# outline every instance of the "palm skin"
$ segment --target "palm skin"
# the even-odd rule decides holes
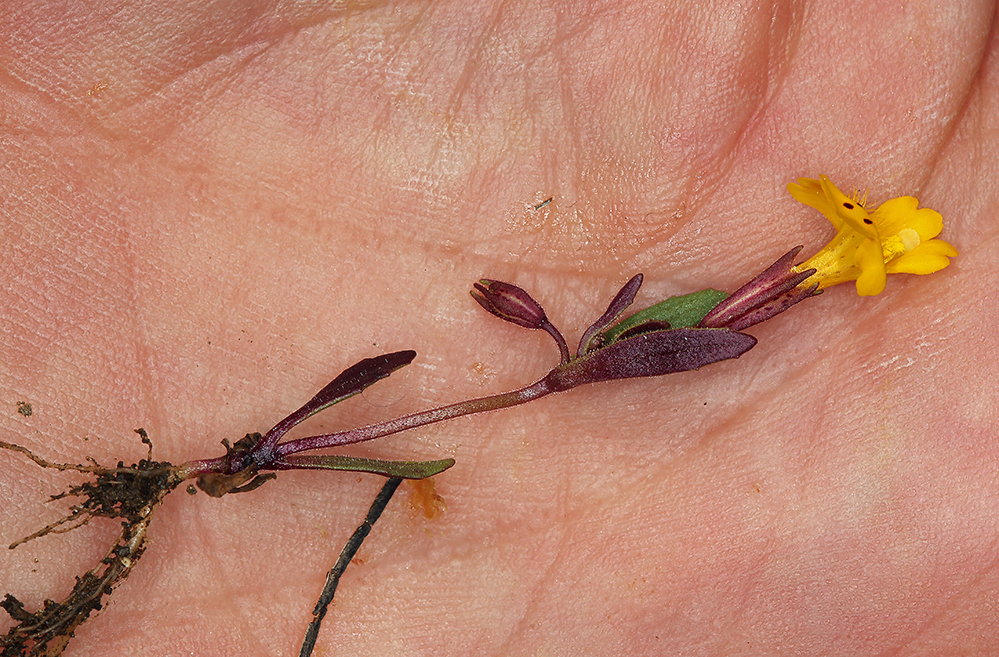
[[[647,276],[639,305],[709,286],[732,290],[797,243],[811,253],[831,235],[826,221],[785,194],[787,181],[824,172],[842,187],[870,185],[872,203],[910,193],[945,216],[944,237],[962,251],[951,268],[930,277],[891,276],[885,294],[864,300],[842,285],[751,331],[761,343],[741,359],[670,377],[590,386],[519,408],[431,427],[356,447],[349,453],[391,458],[456,458],[457,466],[436,479],[448,510],[434,521],[413,510],[403,486],[340,585],[317,655],[838,654],[977,654],[996,643],[996,461],[991,368],[996,361],[991,284],[999,82],[991,4],[832,7],[826,3],[739,7],[733,2],[537,7],[457,3],[234,6],[178,2],[105,11],[101,4],[8,9],[3,45],[4,205],[0,333],[0,436],[57,460],[135,461],[146,450],[130,432],[141,425],[153,438],[156,457],[177,462],[221,454],[218,442],[271,426],[351,363],[377,353],[413,347],[417,361],[370,391],[308,421],[295,435],[356,425],[529,383],[558,361],[548,339],[488,317],[467,297],[471,283],[484,275],[529,288],[572,342],[637,270]],[[100,615],[81,628],[66,654],[294,655],[325,573],[382,482],[365,475],[289,473],[247,495],[216,499],[174,493],[157,514],[147,555]],[[115,527],[96,522],[69,535],[45,538],[3,555],[0,581],[31,607],[66,593],[76,575],[100,559]],[[5,505],[0,536],[12,541],[58,515],[43,500],[71,480],[7,454],[0,477]],[[33,403],[31,418],[16,413],[18,399]]]

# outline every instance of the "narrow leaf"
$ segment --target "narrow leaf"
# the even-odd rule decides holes
[[[301,421],[314,414],[359,392],[389,375],[396,370],[411,363],[416,355],[415,351],[407,350],[387,354],[363,360],[344,371],[320,391],[308,402],[289,417],[299,417],[296,421]]]
[[[585,331],[580,341],[577,351],[577,356],[583,356],[606,342],[601,335],[598,339],[598,335],[614,322],[633,301],[643,282],[643,275],[639,273],[628,281],[620,290],[612,301],[604,314]]]
[[[674,329],[687,328],[696,326],[708,312],[727,297],[727,293],[712,289],[707,289],[687,295],[670,297],[664,301],[636,313],[606,331],[604,336],[606,345],[620,338],[622,334],[639,325],[651,321],[666,322]]]
[[[275,425],[254,447],[253,453],[269,453],[285,433],[300,422],[326,408],[361,392],[367,387],[388,376],[394,371],[412,362],[416,355],[415,351],[407,350],[387,354],[363,360],[345,370],[304,405]]]
[[[268,467],[281,470],[300,469],[316,469],[364,472],[407,479],[423,479],[441,473],[456,464],[454,459],[447,459],[428,461],[391,461],[336,455],[292,455],[281,458]]]
[[[584,384],[617,379],[654,376],[693,370],[712,363],[740,356],[756,344],[756,339],[749,335],[725,329],[698,329],[684,328],[646,333],[621,340],[552,370],[546,378],[554,391],[566,390]]]

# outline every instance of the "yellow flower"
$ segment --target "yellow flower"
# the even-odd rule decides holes
[[[943,230],[942,216],[936,211],[926,208],[917,209],[917,198],[908,196],[891,199],[869,213],[861,200],[855,195],[848,197],[833,185],[823,174],[819,180],[801,178],[788,185],[788,190],[795,199],[822,212],[838,231],[833,240],[814,256],[792,270],[800,272],[812,268],[818,270],[802,284],[818,284],[820,289],[855,279],[858,294],[865,296],[880,294],[884,290],[887,273],[929,274],[943,269],[958,252],[951,244],[934,238]]]

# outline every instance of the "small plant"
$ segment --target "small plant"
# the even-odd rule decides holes
[[[831,285],[856,279],[860,295],[879,294],[884,288],[886,274],[900,272],[924,274],[942,269],[958,251],[937,238],[943,221],[933,210],[918,209],[914,198],[893,199],[869,214],[859,199],[845,196],[824,177],[819,180],[802,179],[788,187],[794,197],[824,213],[839,232],[826,248],[801,265],[793,265],[801,246],[792,250],[731,295],[711,289],[669,299],[621,319],[642,285],[641,273],[628,280],[598,319],[582,335],[574,353],[542,308],[526,291],[509,283],[484,278],[473,285],[472,298],[493,315],[523,327],[548,333],[559,348],[560,361],[541,379],[510,392],[468,400],[358,428],[281,442],[288,431],[305,419],[355,395],[414,360],[416,352],[401,351],[365,359],[344,371],[305,404],[263,434],[248,434],[231,445],[224,439],[225,455],[176,465],[152,460],[152,444],[143,429],[136,430],[149,448],[148,457],[129,467],[52,463],[19,446],[0,441],[0,447],[25,454],[41,467],[78,471],[92,478],[52,497],[74,499],[67,516],[12,544],[11,548],[48,534],[69,531],[97,518],[121,519],[121,531],[99,564],[78,578],[71,594],[61,602],[47,601],[42,609],[30,612],[10,593],[0,603],[16,623],[0,641],[3,655],[60,655],[75,631],[134,568],[145,550],[147,530],[161,501],[185,481],[195,480],[198,488],[213,497],[252,491],[286,470],[340,470],[378,474],[389,478],[365,519],[348,542],[326,581],[300,653],[309,656],[341,575],[402,479],[425,479],[454,466],[453,458],[429,461],[387,461],[310,452],[367,441],[444,420],[515,406],[583,385],[621,379],[656,376],[687,371],[746,354],[758,341],[742,331],[777,315]]]

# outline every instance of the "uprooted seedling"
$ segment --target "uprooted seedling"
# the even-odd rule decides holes
[[[272,457],[258,456],[263,434],[249,434],[232,445],[223,439],[227,454],[219,458],[176,465],[152,460],[152,444],[144,430],[136,430],[149,447],[149,457],[129,466],[105,467],[97,463],[83,464],[52,463],[21,446],[0,441],[0,448],[20,452],[43,468],[74,471],[88,475],[92,478],[50,497],[54,500],[75,499],[66,516],[11,544],[10,549],[49,534],[68,532],[98,518],[121,520],[121,532],[98,565],[77,578],[71,593],[59,603],[48,599],[41,609],[30,613],[14,595],[8,593],[0,605],[17,622],[0,641],[3,657],[18,655],[60,656],[76,629],[95,611],[101,608],[103,599],[134,570],[145,549],[147,532],[156,510],[164,498],[183,482],[195,478],[199,488],[212,497],[251,491],[277,476],[274,472],[259,473],[259,468],[294,469],[294,462],[278,462]],[[345,371],[306,404],[266,434],[275,445],[286,431],[313,414],[360,391],[413,359],[414,352],[402,352],[364,361]],[[453,459],[422,462],[387,461],[330,455],[309,457],[304,467],[372,472],[396,479],[429,477],[451,467]]]
[[[801,285],[814,270],[791,271],[796,248],[731,296],[712,289],[670,299],[618,321],[637,293],[643,279],[640,274],[628,281],[598,320],[583,334],[574,356],[539,304],[522,289],[503,282],[484,279],[475,284],[474,299],[492,314],[526,328],[543,330],[553,337],[561,355],[560,362],[538,381],[514,391],[469,400],[349,430],[279,442],[289,430],[307,418],[364,390],[415,359],[415,351],[399,351],[363,360],[343,372],[305,404],[265,433],[252,433],[229,445],[224,456],[179,464],[153,461],[151,443],[143,430],[137,430],[150,448],[149,457],[131,466],[74,465],[51,463],[20,446],[0,442],[0,448],[18,451],[42,467],[77,471],[93,478],[52,498],[76,499],[67,516],[12,544],[11,548],[52,533],[69,531],[99,517],[121,521],[121,531],[100,564],[77,578],[71,594],[61,602],[46,601],[42,608],[31,613],[10,593],[0,604],[17,623],[0,641],[4,655],[60,655],[75,631],[132,570],[144,552],[147,530],[161,501],[183,482],[194,479],[201,490],[214,497],[251,491],[277,476],[274,471],[300,469],[341,470],[379,474],[390,479],[344,550],[317,605],[301,654],[309,655],[341,573],[402,479],[426,479],[451,467],[455,460],[389,461],[307,452],[357,443],[453,418],[522,404],[585,384],[626,378],[655,376],[686,371],[742,355],[756,344],[756,339],[740,330],[772,317],[815,293],[815,286]]]

